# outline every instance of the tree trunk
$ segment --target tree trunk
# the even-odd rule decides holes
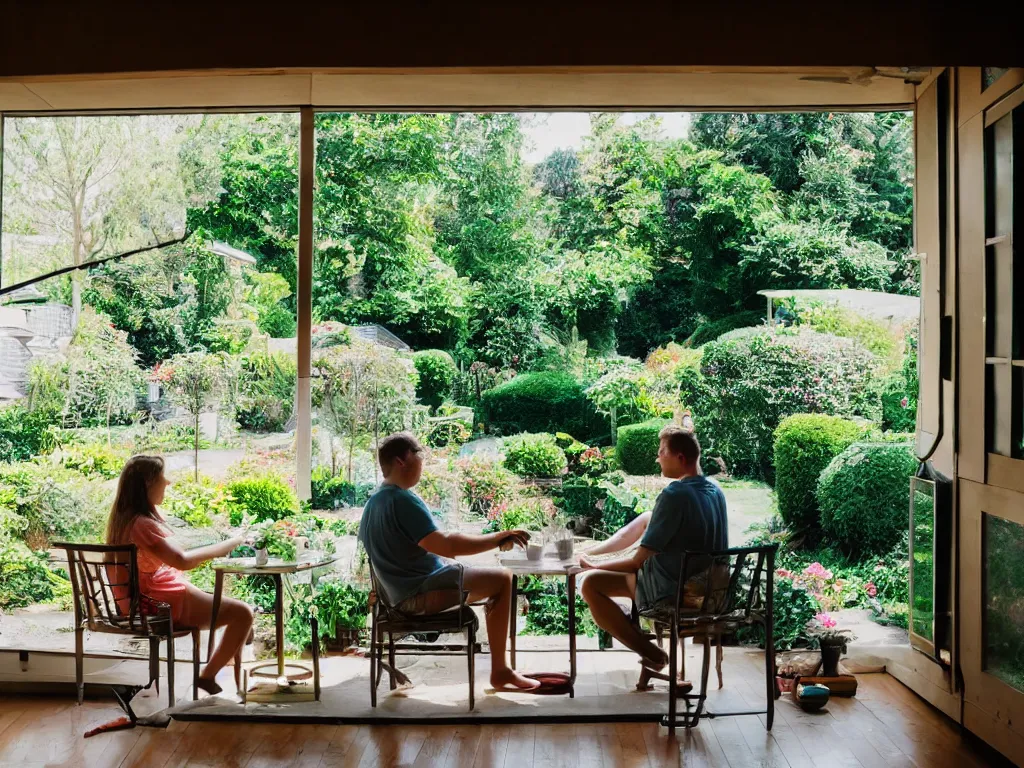
[[[198,456],[200,445],[200,414],[198,409],[195,414],[195,418],[194,422],[195,426],[194,443],[194,478],[197,483],[198,481]]]
[[[617,408],[613,405],[610,411],[611,441],[612,446],[617,445]]]

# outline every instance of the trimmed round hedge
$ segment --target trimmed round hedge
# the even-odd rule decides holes
[[[554,372],[540,372],[520,375],[482,394],[482,404],[485,418],[490,428],[502,434],[553,432],[565,432],[583,441],[607,434],[607,422],[596,411],[585,395],[582,386],[570,375]]]
[[[553,434],[524,434],[504,439],[501,446],[504,452],[503,466],[510,471],[522,477],[537,478],[555,478],[565,473],[567,465],[566,453],[557,444]]]
[[[819,475],[832,459],[852,444],[864,436],[865,428],[856,422],[839,417],[820,414],[798,414],[784,418],[774,433],[775,488],[779,513],[791,529],[797,530],[817,527],[819,523],[818,508],[815,493]]]
[[[660,418],[636,424],[620,427],[617,432],[616,455],[621,468],[627,473],[633,475],[660,475],[660,468],[656,461],[659,445],[659,432],[672,421]]]
[[[419,400],[432,408],[437,408],[450,394],[459,372],[455,363],[449,354],[441,350],[425,350],[414,353],[413,361],[418,374],[418,380],[416,388],[416,395]]]
[[[909,493],[910,479],[919,465],[909,443],[854,443],[833,459],[823,471],[817,484],[817,499],[821,514],[821,525],[827,535],[851,556],[880,555],[891,549],[909,529]]]

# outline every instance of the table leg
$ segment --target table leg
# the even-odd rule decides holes
[[[574,683],[576,678],[577,668],[576,626],[575,609],[576,585],[576,577],[575,573],[567,573],[567,580],[568,621],[569,639],[570,667],[569,694],[570,698],[574,698]]]
[[[516,574],[512,574],[510,618],[509,630],[510,652],[510,662],[512,670],[516,668],[516,645],[517,623],[517,594],[518,578]]]
[[[218,614],[222,597],[224,578],[224,572],[220,570],[215,570],[215,583],[213,597],[211,616],[211,622],[209,631],[207,661],[208,663],[213,653],[216,631]]]
[[[284,676],[285,666],[284,629],[283,602],[283,582],[281,573],[273,574],[275,586],[275,616],[278,676]]]

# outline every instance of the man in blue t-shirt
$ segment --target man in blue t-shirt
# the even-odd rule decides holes
[[[640,547],[631,555],[596,564],[586,555],[581,556],[580,563],[588,571],[580,588],[596,623],[625,645],[639,654],[645,668],[658,671],[669,662],[666,652],[643,636],[615,602],[614,598],[632,598],[642,610],[664,600],[674,600],[677,594],[679,574],[684,552],[716,551],[729,548],[726,500],[719,486],[703,476],[700,467],[700,444],[691,430],[671,425],[662,430],[657,460],[664,476],[674,480],[660,494],[651,513],[638,517],[605,543],[591,550],[589,554],[619,551],[640,540]],[[694,561],[687,577],[706,568],[707,564]]]
[[[453,562],[454,558],[517,545],[525,546],[530,534],[517,530],[478,535],[441,532],[426,504],[412,489],[419,481],[422,472],[424,447],[408,432],[389,435],[379,445],[378,458],[385,480],[366,504],[361,518],[358,537],[366,551],[377,581],[389,604],[408,614],[434,614],[459,605],[461,597],[457,589],[459,567],[463,568],[463,588],[468,591],[470,602],[486,602],[486,622],[492,662],[490,681],[495,690],[530,690],[539,686],[538,682],[519,674],[508,665],[505,654],[510,618],[511,574],[507,569],[463,566]]]

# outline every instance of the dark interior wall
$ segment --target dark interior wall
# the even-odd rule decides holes
[[[1011,50],[1013,25],[1000,20],[991,3],[975,3],[960,11],[941,0],[858,0],[695,2],[660,0],[543,0],[406,0],[347,2],[343,0],[248,0],[0,0],[0,76],[15,76],[221,68],[346,67],[773,65],[1007,65],[996,53]]]

